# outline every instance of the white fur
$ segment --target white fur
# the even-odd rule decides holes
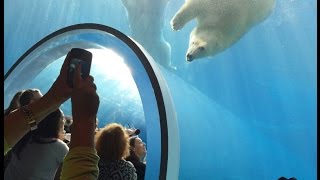
[[[188,61],[214,55],[224,50],[232,45],[236,42],[257,23],[262,22],[265,18],[269,16],[275,4],[275,0],[187,0],[171,20],[171,25],[173,30],[180,30],[185,24],[194,19],[197,19],[197,26],[192,31],[190,35],[189,46],[186,56]]]
[[[135,40],[147,50],[154,59],[158,63],[167,68],[171,66],[171,49],[170,45],[164,38],[162,33],[164,25],[165,11],[169,0],[122,0],[123,4],[126,9],[131,31],[131,37]]]

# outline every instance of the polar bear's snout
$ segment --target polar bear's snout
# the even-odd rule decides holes
[[[192,54],[188,54],[186,55],[186,59],[189,63],[190,62],[194,59]]]

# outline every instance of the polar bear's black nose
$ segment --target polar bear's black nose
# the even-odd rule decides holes
[[[187,61],[189,61],[189,62],[193,60],[193,56],[191,54],[187,54]]]

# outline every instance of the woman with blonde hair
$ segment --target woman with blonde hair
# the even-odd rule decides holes
[[[129,156],[130,151],[129,150],[130,145],[129,144],[129,137],[122,125],[115,123],[111,123],[97,132],[96,137],[96,147],[97,153],[100,158],[98,165],[99,167],[99,175],[98,180],[107,180],[112,179],[127,180],[136,180],[137,178],[136,170],[131,162],[125,160],[126,157]]]

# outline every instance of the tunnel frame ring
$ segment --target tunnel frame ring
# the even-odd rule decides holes
[[[158,110],[159,114],[161,138],[161,151],[160,166],[159,179],[166,179],[167,174],[168,152],[168,132],[167,119],[165,105],[161,89],[156,75],[148,59],[143,52],[135,42],[126,35],[119,31],[111,27],[105,25],[92,23],[83,23],[81,24],[77,24],[65,27],[54,32],[48,35],[39,41],[24,53],[13,65],[7,72],[4,77],[4,82],[14,69],[31,53],[40,46],[51,39],[61,34],[71,31],[76,30],[91,29],[103,31],[113,35],[122,41],[129,46],[138,57],[143,66],[146,71],[152,86],[154,90],[155,97],[157,102]]]

